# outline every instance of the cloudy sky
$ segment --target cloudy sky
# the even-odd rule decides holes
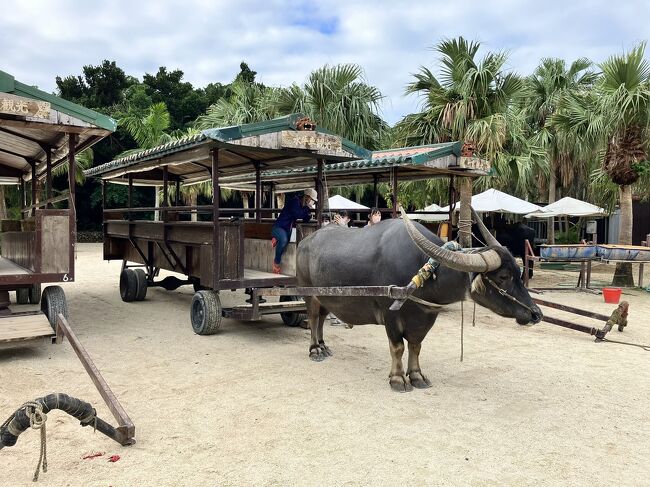
[[[379,87],[384,95],[383,116],[392,123],[417,108],[418,99],[403,96],[404,86],[421,65],[436,67],[437,56],[430,48],[442,38],[461,35],[482,42],[485,49],[510,51],[510,69],[523,74],[530,73],[542,57],[561,57],[571,60],[584,55],[597,62],[649,38],[650,2],[625,0],[613,1],[589,0],[537,1],[494,0],[398,1],[345,0],[297,1],[271,0],[161,0],[154,2],[128,0],[0,0],[0,69],[11,73],[19,80],[48,91],[55,90],[55,75],[79,74],[83,65],[98,64],[104,59],[115,60],[128,74],[140,77],[146,72],[153,73],[162,65],[183,70],[187,80],[199,87],[213,81],[230,82],[239,70],[239,63],[244,59],[258,74],[258,80],[270,85],[284,85],[305,80],[310,71],[327,63],[358,63],[364,68],[368,82]]]

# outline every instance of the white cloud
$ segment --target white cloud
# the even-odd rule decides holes
[[[300,4],[286,0],[241,0],[234,2],[204,0],[144,2],[127,1],[95,2],[68,0],[4,0],[0,27],[0,68],[14,75],[20,80],[53,92],[55,75],[79,74],[84,64],[98,64],[104,59],[114,60],[129,74],[136,76],[157,71],[158,66],[183,70],[187,80],[200,87],[212,81],[229,82],[238,71],[240,62],[245,59],[263,82],[279,86],[304,81],[310,71],[327,63],[355,62],[364,67],[369,82],[379,87],[385,96],[384,115],[392,123],[416,108],[417,99],[403,97],[403,88],[420,65],[435,67],[436,54],[428,49],[442,38],[461,35],[481,41],[487,50],[510,50],[510,68],[524,74],[531,73],[541,57],[561,57],[571,60],[584,55],[598,61],[648,38],[650,27],[644,20],[650,13],[650,4],[642,1],[614,2],[581,0],[544,2],[501,0],[479,2],[467,0],[391,2],[344,0]]]

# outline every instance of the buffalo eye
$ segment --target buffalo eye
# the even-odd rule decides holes
[[[504,283],[508,282],[512,280],[512,276],[510,273],[504,272],[502,272],[497,275],[497,280],[498,278],[499,282]]]

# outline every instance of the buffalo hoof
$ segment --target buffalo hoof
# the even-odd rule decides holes
[[[316,346],[312,346],[309,353],[310,359],[314,361],[319,362],[323,361],[324,359],[333,355],[332,351],[324,343],[320,343],[322,344]]]
[[[410,382],[413,387],[420,389],[424,389],[428,388],[432,386],[431,382],[422,373],[418,371],[419,372],[411,372],[409,375]]]
[[[406,378],[405,376],[391,376],[389,381],[391,388],[394,392],[398,392],[402,393],[407,392],[412,392],[413,388]]]

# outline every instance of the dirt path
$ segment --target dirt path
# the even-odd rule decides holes
[[[276,317],[256,324],[225,321],[221,333],[206,338],[193,334],[189,321],[190,288],[177,291],[150,290],[146,302],[122,304],[117,287],[119,262],[103,263],[99,245],[81,244],[78,253],[78,281],[66,286],[72,326],[136,424],[138,444],[124,448],[59,413],[52,413],[48,421],[49,472],[41,475],[40,486],[305,485],[536,485],[635,486],[650,483],[650,353],[629,347],[594,342],[586,335],[545,324],[524,328],[477,307],[477,327],[471,328],[471,303],[465,305],[465,361],[459,362],[460,315],[458,305],[443,313],[422,347],[422,368],[435,385],[428,390],[396,395],[388,387],[389,353],[383,328],[363,325],[350,329],[326,325],[326,337],[336,356],[319,364],[308,360],[308,331],[284,327]],[[23,402],[53,392],[64,392],[93,402],[102,417],[113,419],[68,344],[0,351],[0,422]],[[30,485],[38,454],[38,433],[26,432],[15,447],[0,451],[0,485]],[[625,340],[650,343],[650,293],[637,290],[624,294],[631,304],[630,325],[623,335]],[[609,314],[612,308],[597,295],[547,292],[544,298]],[[568,280],[566,273],[539,273],[538,281]],[[223,293],[225,304],[243,299],[242,295]],[[83,455],[98,451],[107,455],[91,460],[82,460]],[[112,453],[122,456],[116,464],[106,461]]]

